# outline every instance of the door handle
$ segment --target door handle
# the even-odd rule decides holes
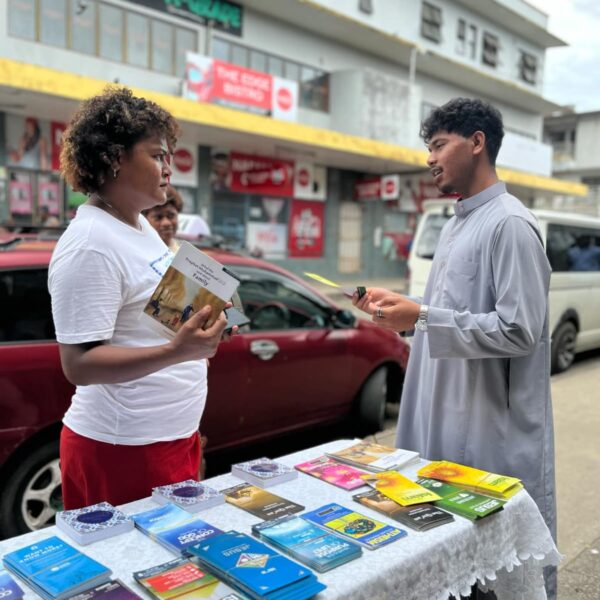
[[[278,345],[274,342],[270,340],[255,340],[251,342],[250,351],[257,356],[262,360],[270,360],[279,350]]]

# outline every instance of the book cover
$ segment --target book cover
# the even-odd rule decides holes
[[[306,520],[295,516],[289,516],[277,520],[267,521],[255,525],[251,528],[254,534],[319,572],[324,572],[361,556],[363,551],[360,546],[348,540],[343,539],[320,528]]]
[[[264,457],[261,458],[232,465],[232,474],[248,482],[262,487],[266,487],[291,480],[297,478],[297,473],[294,469],[276,461]]]
[[[417,474],[421,477],[436,479],[460,486],[483,494],[505,500],[510,498],[523,488],[521,481],[517,478],[500,475],[448,461],[434,461],[419,470]]]
[[[189,512],[195,512],[225,503],[225,499],[222,493],[215,489],[209,486],[194,480],[187,480],[177,483],[153,488],[152,495],[153,500],[160,504],[173,503]]]
[[[305,507],[256,486],[247,483],[243,483],[221,491],[226,497],[227,502],[252,514],[264,520],[269,520],[303,511]]]
[[[168,548],[178,554],[184,554],[188,547],[215,535],[222,533],[220,529],[210,524],[196,516],[173,504],[166,504],[157,508],[139,513],[132,516],[136,526],[142,531]]]
[[[69,598],[69,600],[135,600],[141,598],[140,596],[132,591],[119,580],[112,580],[108,582],[76,595]]]
[[[454,517],[446,511],[427,503],[411,506],[403,507],[375,489],[353,495],[353,499],[357,502],[382,514],[412,529],[419,531],[425,531],[443,524],[454,521]]]
[[[84,545],[130,531],[134,528],[134,522],[130,517],[107,502],[97,504],[73,510],[58,512],[56,516],[56,524],[59,529],[67,534],[79,544]]]
[[[301,517],[322,527],[353,540],[370,549],[375,549],[406,536],[406,531],[391,526],[346,508],[336,503],[332,503],[323,506],[316,510],[305,513]]]
[[[327,456],[321,456],[321,457],[295,465],[295,468],[305,473],[321,479],[326,482],[346,490],[353,490],[365,486],[365,482],[360,477],[366,473],[348,465],[340,463]]]
[[[189,317],[208,303],[213,309],[208,325],[212,324],[236,291],[239,281],[234,274],[217,261],[187,242],[182,242],[172,261],[143,310],[142,317],[147,325],[168,337],[173,337]]]
[[[418,452],[394,448],[370,442],[363,441],[349,447],[336,452],[326,454],[337,461],[349,464],[358,468],[362,468],[372,471],[377,472],[401,468],[412,462],[416,461],[420,457]]]
[[[395,471],[387,471],[379,473],[365,475],[361,478],[375,489],[402,506],[406,506],[439,500],[442,499],[436,493],[429,489],[421,486]]]
[[[18,600],[23,597],[24,593],[23,591],[17,583],[6,570],[0,568],[0,600]]]
[[[133,573],[134,579],[154,598],[158,600],[171,600],[176,598],[214,600],[241,600],[245,598],[237,593],[230,587],[186,558],[180,558],[144,570]]]
[[[437,480],[428,478],[422,478],[418,480],[419,484],[435,491],[442,499],[436,502],[435,505],[450,512],[457,514],[473,521],[481,519],[502,510],[506,501],[490,497]]]

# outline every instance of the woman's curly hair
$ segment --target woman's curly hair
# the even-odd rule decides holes
[[[129,88],[109,86],[100,94],[84,101],[70,122],[64,134],[60,157],[61,171],[64,177],[74,190],[88,194],[96,192],[102,187],[112,169],[112,164],[119,161],[121,155],[129,150],[138,142],[151,136],[157,135],[165,138],[170,149],[174,149],[180,129],[172,115],[155,103],[143,98],[134,96]]]

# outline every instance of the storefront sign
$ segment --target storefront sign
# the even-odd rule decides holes
[[[293,121],[297,120],[298,92],[298,82],[275,77],[269,74],[245,68],[212,58],[187,52],[186,65],[186,75],[183,93],[185,98],[196,101],[213,103],[270,116],[283,120]]]
[[[252,222],[248,222],[246,228],[246,246],[253,256],[259,256],[268,260],[285,258],[287,245],[287,225],[278,223]]]
[[[319,202],[311,202],[294,200],[292,204],[289,229],[289,256],[292,258],[319,258],[323,256],[324,222],[324,204]]]
[[[379,199],[386,200],[397,200],[400,196],[400,176],[396,174],[391,175],[386,175],[362,180],[355,183],[354,188],[354,198],[357,200],[375,200]]]
[[[231,191],[254,194],[285,197],[292,197],[294,190],[293,180],[294,168],[294,162],[231,152],[229,165],[230,175],[229,184]]]
[[[243,6],[229,0],[131,0],[134,2],[162,12],[204,25],[208,24],[218,30],[238,36],[242,36],[243,16]]]
[[[323,201],[326,199],[327,179],[327,172],[326,167],[315,165],[305,162],[295,162],[294,187],[294,198],[309,200],[319,200]]]
[[[179,141],[173,155],[171,162],[172,175],[171,176],[171,184],[179,186],[188,186],[193,187],[197,186],[197,166],[198,162],[197,155],[197,149],[196,144]]]

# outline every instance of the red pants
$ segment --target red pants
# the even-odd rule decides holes
[[[175,483],[188,479],[198,480],[201,461],[201,447],[199,434],[195,433],[186,439],[137,446],[108,444],[84,437],[63,426],[60,443],[60,463],[62,479],[62,492],[65,509],[69,510],[107,501],[115,506],[149,496],[153,487]]]

